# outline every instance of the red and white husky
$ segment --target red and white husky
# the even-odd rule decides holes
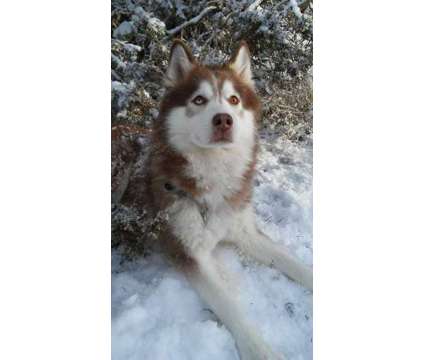
[[[273,265],[291,278],[312,290],[312,272],[290,255],[287,250],[275,244],[256,228],[254,211],[251,200],[253,179],[258,145],[256,129],[260,116],[260,102],[255,92],[248,47],[243,41],[228,64],[221,66],[207,66],[198,63],[183,42],[176,41],[173,45],[165,81],[167,88],[152,135],[152,144],[147,175],[147,194],[155,211],[166,211],[169,220],[160,240],[175,263],[185,274],[202,298],[231,332],[235,339],[242,360],[280,359],[284,356],[274,354],[255,329],[246,319],[225,269],[224,265],[215,258],[213,251],[220,242],[232,243],[246,254],[264,264]]]

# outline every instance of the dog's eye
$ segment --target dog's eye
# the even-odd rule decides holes
[[[235,105],[239,104],[240,101],[238,97],[234,95],[233,95],[229,98],[228,102],[229,100],[230,104]]]
[[[208,100],[204,97],[200,95],[196,96],[192,101],[194,104],[198,105],[202,105],[206,103],[207,101]]]

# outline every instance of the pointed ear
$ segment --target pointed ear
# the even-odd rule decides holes
[[[183,42],[179,40],[175,40],[171,48],[171,53],[169,61],[168,67],[165,78],[165,85],[170,87],[175,85],[179,80],[183,79],[186,74],[194,67],[195,61],[193,56],[190,50]]]
[[[239,47],[233,56],[230,61],[229,67],[237,73],[242,79],[244,81],[254,89],[254,83],[251,68],[250,52],[247,43],[244,41],[242,41]]]

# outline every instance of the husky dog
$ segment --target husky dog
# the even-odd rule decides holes
[[[155,212],[166,211],[168,218],[166,226],[161,235],[160,242],[177,267],[183,272],[204,301],[214,312],[234,336],[241,359],[246,360],[265,360],[284,359],[282,355],[275,354],[256,331],[254,326],[246,320],[224,265],[218,261],[213,252],[219,243],[232,243],[246,254],[261,263],[272,265],[307,288],[312,290],[312,272],[293,257],[281,245],[277,245],[257,229],[252,202],[252,186],[258,149],[257,124],[260,119],[260,101],[255,93],[248,46],[243,41],[229,62],[221,66],[209,66],[198,63],[184,43],[177,40],[173,44],[165,81],[167,89],[153,130],[145,185],[147,190],[144,199]]]

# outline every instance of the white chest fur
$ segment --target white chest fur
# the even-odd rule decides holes
[[[230,196],[239,191],[243,183],[243,176],[247,169],[251,160],[251,150],[244,148],[235,146],[230,148],[216,149],[211,149],[194,152],[187,155],[187,159],[190,164],[187,169],[187,176],[192,177],[196,180],[198,187],[204,190],[204,194],[200,200],[208,207],[210,211],[216,211],[224,204],[225,198]]]
[[[237,216],[237,211],[231,207],[226,198],[239,191],[243,183],[243,176],[250,163],[252,151],[245,147],[234,147],[224,149],[208,149],[204,151],[197,151],[184,155],[189,162],[185,175],[195,179],[198,187],[204,190],[204,194],[197,201],[206,207],[206,216],[202,218],[199,204],[196,204],[190,200],[184,200],[173,210],[174,214],[172,222],[175,233],[186,248],[193,252],[204,251],[211,251],[217,243],[226,237]]]

